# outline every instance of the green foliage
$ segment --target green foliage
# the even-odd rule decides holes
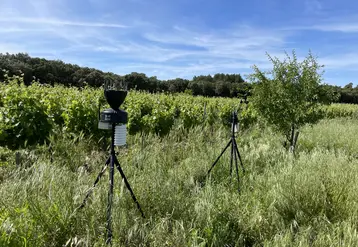
[[[354,104],[358,104],[358,85],[355,86],[357,87],[353,87],[353,83],[350,83],[348,84],[342,88],[338,88],[336,89],[340,95],[339,102],[349,103]]]
[[[98,109],[99,101],[98,103],[99,95],[99,90],[96,91],[90,88],[85,89],[80,91],[72,91],[70,97],[66,96],[67,102],[65,102],[63,111],[61,115],[64,120],[64,125],[66,131],[74,133],[78,133],[82,132],[85,134],[90,135],[99,136],[100,133],[98,127]]]
[[[86,136],[90,136],[98,142],[103,136],[108,137],[111,133],[98,129],[98,115],[99,105],[102,110],[109,107],[104,98],[102,89],[95,89],[87,86],[81,89],[59,85],[47,86],[35,82],[27,87],[22,82],[22,77],[8,77],[6,83],[0,84],[0,144],[15,148],[23,146],[27,143],[31,145],[44,142],[49,136],[53,130],[63,130],[67,133],[77,134],[82,133]],[[238,110],[240,127],[246,129],[258,122],[258,114],[252,103],[240,104],[240,99],[230,98],[210,98],[199,96],[191,96],[184,93],[175,95],[162,93],[158,94],[153,94],[137,91],[130,91],[122,107],[128,112],[129,119],[127,127],[130,136],[138,133],[159,135],[163,137],[168,134],[170,130],[177,127],[187,129],[197,126],[230,126],[232,110]],[[357,108],[353,105],[348,107],[335,104],[331,106],[322,106],[320,111],[330,118],[344,116],[357,117]]]
[[[312,124],[323,118],[324,114],[320,106],[328,101],[319,96],[321,82],[322,80],[320,70],[323,66],[318,64],[315,57],[310,53],[302,62],[298,62],[295,52],[293,50],[291,58],[286,52],[286,58],[282,61],[269,55],[268,56],[273,65],[273,69],[268,72],[262,72],[257,66],[253,66],[254,72],[250,77],[254,84],[252,95],[252,101],[255,108],[262,117],[264,119],[282,133],[289,139],[292,126],[296,129],[306,124]]]
[[[44,141],[51,131],[54,119],[49,116],[47,111],[48,107],[43,104],[43,100],[40,93],[44,91],[40,84],[34,83],[31,88],[27,88],[20,77],[15,77],[6,87],[2,87],[1,91],[2,105],[0,109],[0,144],[15,148],[27,144],[31,145],[37,143],[43,143]]]
[[[82,133],[87,136],[92,136],[96,141],[107,135],[103,131],[98,129],[98,110],[109,107],[104,98],[102,89],[95,89],[87,86],[83,88],[65,87],[61,85],[47,86],[35,82],[25,87],[21,77],[6,77],[6,82],[1,84],[0,137],[1,143],[15,148],[26,143],[30,145],[40,143],[46,140],[53,129],[61,129],[68,133],[78,134]],[[179,123],[186,129],[201,125],[211,125],[220,124],[229,125],[232,109],[237,109],[240,99],[194,97],[186,94],[171,95],[165,94],[153,94],[137,91],[130,91],[122,107],[128,112],[129,119],[127,127],[129,134],[144,133],[152,133],[164,136]],[[247,127],[254,123],[255,117],[251,110],[242,109],[240,112],[243,125]],[[206,105],[206,112],[203,111]]]
[[[323,109],[325,113],[325,117],[328,118],[339,118],[341,117],[358,119],[358,105],[356,104],[332,104],[328,106],[324,106]]]

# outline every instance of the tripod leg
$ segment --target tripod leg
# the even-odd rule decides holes
[[[241,156],[238,149],[237,145],[236,140],[234,140],[235,144],[235,148],[240,161],[240,164],[242,168],[243,172],[244,174],[245,172],[245,171],[241,157]]]
[[[136,203],[137,207],[141,214],[144,219],[145,217],[145,216],[141,208],[139,203],[136,198],[134,192],[133,192],[129,183],[119,163],[116,157],[115,158],[115,162],[116,166],[122,177],[128,190],[130,191],[133,201]]]
[[[108,195],[107,214],[107,238],[106,243],[109,244],[111,243],[112,239],[112,228],[111,230],[112,217],[111,213],[112,209],[113,193],[114,181],[114,162],[115,158],[113,153],[111,154],[110,167],[110,183]]]
[[[234,156],[236,171],[238,186],[238,190],[240,193],[240,182],[239,178],[238,165],[237,157],[236,152],[234,152]]]
[[[230,140],[227,145],[223,150],[219,156],[217,158],[211,167],[208,172],[208,176],[209,175],[211,171],[221,157],[226,150],[230,145],[232,141],[233,140]]]
[[[230,181],[232,176],[233,163],[234,149],[234,144],[232,140],[231,142],[231,148],[230,163]]]
[[[93,191],[95,187],[104,173],[107,168],[108,165],[110,161],[110,158],[108,158],[106,162],[104,167],[103,167],[101,171],[98,175],[95,181],[93,186],[92,187],[88,192],[80,207],[79,207],[80,209],[84,207],[86,203],[87,200]]]

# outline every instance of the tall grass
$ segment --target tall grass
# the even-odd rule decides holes
[[[117,171],[115,175],[115,191],[113,211],[114,246],[358,246],[358,206],[358,144],[354,136],[358,131],[358,123],[350,119],[323,120],[318,125],[301,130],[297,155],[295,159],[281,146],[281,137],[267,129],[253,128],[241,134],[237,139],[246,171],[246,175],[240,174],[241,193],[237,193],[237,180],[229,175],[229,152],[227,152],[213,170],[210,178],[206,180],[206,172],[229,140],[228,130],[220,128],[214,130],[195,128],[186,133],[181,130],[173,130],[170,136],[164,138],[148,135],[143,139],[138,135],[129,137],[128,148],[118,150],[118,158],[137,197],[146,215],[146,219],[142,219]],[[52,164],[47,148],[38,148],[27,166],[22,168],[16,168],[12,161],[2,165],[0,171],[3,175],[0,188],[0,246],[71,246],[104,246],[105,223],[108,183],[108,173],[103,177],[84,209],[76,211],[86,192],[90,188],[108,155],[86,138],[71,141],[66,137],[56,136],[51,143],[54,154]]]

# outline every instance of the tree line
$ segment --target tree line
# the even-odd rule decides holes
[[[353,87],[353,83],[351,82],[346,85],[342,87],[336,86],[331,86],[335,92],[339,93],[338,102],[343,103],[358,104],[358,83],[356,87]]]
[[[228,74],[218,73],[213,76],[209,75],[194,76],[192,80],[179,78],[167,80],[159,80],[156,76],[149,77],[142,73],[133,72],[125,75],[119,75],[109,72],[104,72],[95,68],[82,67],[73,64],[65,63],[59,60],[48,60],[43,58],[31,57],[27,53],[7,54],[0,54],[0,67],[3,71],[0,74],[0,80],[3,80],[6,72],[9,76],[23,74],[25,84],[28,85],[35,79],[41,83],[54,85],[56,83],[68,86],[83,87],[85,84],[93,87],[100,87],[107,79],[114,80],[120,80],[124,78],[128,84],[128,89],[135,89],[154,93],[159,92],[179,93],[186,92],[195,95],[211,96],[234,97],[246,94],[250,89],[250,84],[244,81],[240,74]]]
[[[33,80],[37,80],[41,83],[54,85],[56,83],[68,86],[82,87],[86,85],[94,87],[100,87],[107,79],[114,80],[120,80],[125,79],[128,84],[128,89],[135,89],[154,93],[159,92],[180,93],[185,92],[194,95],[199,95],[213,97],[217,96],[224,97],[238,97],[251,94],[252,84],[245,81],[240,74],[230,74],[218,73],[214,75],[206,75],[194,76],[191,80],[179,78],[167,80],[160,80],[154,76],[149,77],[142,73],[133,72],[125,75],[120,75],[110,72],[104,72],[97,69],[85,67],[81,67],[77,65],[66,63],[60,60],[48,60],[43,58],[31,57],[27,53],[10,54],[8,53],[4,54],[0,53],[0,81],[3,81],[6,72],[9,76],[23,74],[25,84],[29,85]],[[358,104],[358,86],[353,88],[353,84],[351,83],[343,87],[324,85],[325,88],[329,87],[340,95],[338,101],[342,103],[354,103]]]

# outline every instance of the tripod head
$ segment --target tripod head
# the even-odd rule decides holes
[[[241,108],[241,105],[245,105],[247,108],[247,106],[249,102],[247,99],[247,94],[245,94],[240,100],[240,101],[237,107],[233,110],[232,114],[232,118],[231,122],[233,131],[233,133],[237,133],[239,130],[239,124],[238,113],[239,109],[241,111],[245,108]]]

